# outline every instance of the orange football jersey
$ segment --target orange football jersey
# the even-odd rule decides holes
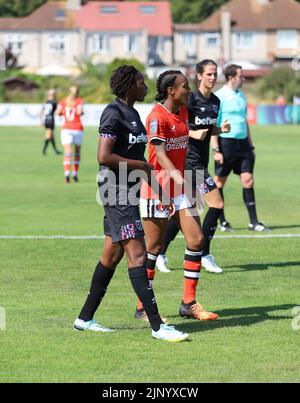
[[[183,176],[184,172],[186,154],[189,141],[188,111],[185,106],[181,106],[178,115],[171,113],[161,104],[156,104],[148,116],[146,122],[146,127],[149,145],[149,163],[152,164],[157,172],[156,177],[164,190],[171,198],[175,197],[183,193],[182,188],[174,185],[174,181],[166,174],[158,162],[153,141],[158,140],[165,142],[167,156],[176,168]],[[157,198],[157,196],[148,185],[144,183],[142,187],[142,198]]]
[[[77,113],[77,109],[79,105],[83,105],[83,100],[80,98],[76,98],[73,105],[68,105],[67,98],[65,98],[59,103],[62,107],[62,109],[61,113],[64,117],[64,122],[63,129],[76,130],[83,130],[83,126],[82,124],[80,115]]]

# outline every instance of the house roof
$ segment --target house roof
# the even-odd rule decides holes
[[[20,18],[0,18],[0,30],[4,30],[11,29],[16,26],[20,22]]]
[[[157,36],[172,36],[172,20],[170,3],[167,1],[146,1],[142,2],[126,1],[122,2],[114,1],[93,1],[86,4],[79,10],[75,12],[76,18],[76,25],[80,28],[90,31],[100,30],[103,31],[134,31],[146,29],[150,35]]]
[[[234,31],[272,30],[285,29],[300,29],[300,4],[293,0],[231,0],[225,5],[200,24],[201,31],[221,31],[221,15],[222,9],[225,9],[231,13],[232,27]]]
[[[63,30],[76,29],[74,14],[74,12],[70,10],[65,10],[66,2],[62,1],[54,2],[51,1],[44,4],[38,8],[29,15],[25,17],[21,18],[0,18],[0,29],[23,30]]]
[[[121,2],[117,1],[92,1],[84,5],[78,10],[66,10],[66,1],[49,1],[24,18],[0,18],[0,30],[65,30],[82,28],[88,31],[138,31],[146,29],[150,35],[157,36],[172,36],[172,20],[170,3],[167,1],[142,1],[140,2],[128,1]],[[109,9],[116,12],[108,13]]]
[[[196,32],[200,31],[200,24],[195,24],[189,23],[191,24],[186,23],[184,24],[174,24],[174,30],[177,32]]]

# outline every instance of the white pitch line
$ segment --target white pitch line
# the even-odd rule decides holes
[[[96,235],[79,236],[57,235],[0,235],[0,239],[4,239],[9,240],[9,239],[16,240],[50,240],[54,239],[77,240],[100,240],[105,238],[105,235],[98,236]],[[264,234],[260,235],[217,235],[213,238],[222,239],[259,239],[282,238],[300,238],[300,234]],[[179,234],[178,238],[183,238],[183,236]]]

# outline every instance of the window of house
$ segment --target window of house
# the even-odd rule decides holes
[[[127,37],[126,41],[127,41],[126,51],[130,52],[131,53],[136,53],[137,49],[137,36],[133,34],[129,34]]]
[[[64,53],[65,49],[65,36],[62,34],[52,34],[54,35],[50,35],[49,38],[48,42],[49,50],[52,53]]]
[[[10,34],[5,37],[5,46],[11,50],[13,54],[19,54],[22,52],[25,40],[25,38],[23,35],[19,34]]]
[[[298,32],[295,30],[279,30],[281,31],[277,31],[277,47],[280,48],[285,49],[289,49],[298,48]]]
[[[195,38],[195,34],[191,32],[184,32],[182,35],[183,44],[187,46],[192,45],[194,44]]]
[[[100,12],[104,14],[115,14],[119,11],[118,10],[117,6],[111,5],[107,5],[109,6],[101,6],[100,8]]]
[[[55,19],[58,20],[64,20],[66,15],[65,10],[63,9],[60,9],[56,10],[56,12]]]
[[[139,11],[143,14],[152,14],[152,15],[156,14],[156,6],[148,5],[142,5],[139,7]]]
[[[98,52],[102,53],[109,52],[110,50],[110,38],[108,35],[104,34],[94,34],[92,37],[92,48],[94,52]]]
[[[253,49],[255,46],[255,36],[253,32],[237,32],[235,35],[235,44],[237,48],[244,49]]]
[[[217,32],[213,32],[211,33],[207,33],[205,36],[206,42],[206,46],[210,48],[215,48],[219,47],[220,43],[220,34]]]

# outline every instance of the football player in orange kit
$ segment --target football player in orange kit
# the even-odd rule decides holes
[[[200,277],[202,252],[204,240],[199,217],[197,211],[185,193],[183,188],[185,183],[184,174],[185,160],[189,139],[189,119],[187,106],[190,90],[187,78],[179,71],[170,70],[163,73],[159,76],[157,83],[157,94],[156,99],[159,103],[155,105],[148,117],[146,123],[149,145],[149,163],[153,165],[157,175],[156,177],[173,202],[175,211],[174,217],[184,236],[187,244],[184,259],[184,287],[182,303],[179,308],[179,316],[203,320],[216,320],[219,316],[204,309],[196,300],[196,289]],[[142,188],[141,213],[146,240],[147,250],[147,268],[149,281],[154,279],[156,260],[160,252],[166,227],[170,213],[170,209],[162,204],[159,199],[145,182]],[[139,300],[135,314],[136,318],[147,320],[145,312]]]
[[[70,183],[71,168],[72,162],[72,146],[74,143],[75,149],[72,176],[75,182],[78,182],[78,173],[80,161],[80,151],[83,140],[84,133],[83,132],[83,126],[81,121],[81,117],[83,114],[83,100],[78,97],[79,91],[78,87],[72,85],[69,95],[59,103],[56,114],[64,116],[64,122],[61,134],[61,142],[64,148],[64,171],[66,183]]]

